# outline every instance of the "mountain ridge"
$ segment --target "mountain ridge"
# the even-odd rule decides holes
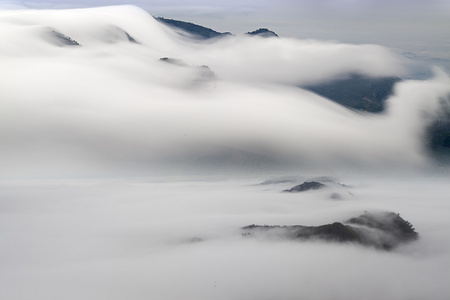
[[[154,17],[155,19],[163,24],[182,30],[188,33],[193,35],[197,38],[203,40],[214,38],[218,38],[235,35],[230,32],[219,32],[207,27],[193,23],[179,20],[172,19],[161,17]],[[260,28],[250,32],[245,33],[245,35],[258,36],[266,38],[273,37],[279,37],[276,33],[266,28]]]
[[[230,32],[218,32],[210,28],[199,25],[189,22],[171,19],[166,18],[162,17],[155,17],[156,20],[166,25],[180,29],[185,31],[190,34],[192,34],[201,39],[206,39],[215,38],[232,35]]]

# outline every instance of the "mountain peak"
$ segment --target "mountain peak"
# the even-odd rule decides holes
[[[251,32],[248,32],[245,34],[252,35],[263,37],[279,37],[276,33],[272,31],[267,29],[268,28],[261,28]]]
[[[186,32],[194,35],[201,39],[207,39],[231,35],[229,32],[225,32],[221,33],[209,28],[192,23],[178,20],[171,19],[167,19],[162,17],[155,17],[156,20],[166,25],[180,29]]]

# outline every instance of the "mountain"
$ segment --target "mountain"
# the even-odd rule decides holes
[[[185,63],[184,61],[177,59],[166,57],[164,57],[159,59],[160,61],[180,67],[184,68],[188,68],[195,71],[196,75],[196,76],[193,80],[194,85],[195,84],[199,84],[210,81],[215,79],[215,77],[216,77],[214,73],[209,67],[205,65],[197,66],[191,66]]]
[[[393,92],[394,85],[401,80],[399,77],[370,77],[354,73],[352,74],[345,74],[338,78],[325,82],[303,86],[300,87],[320,95],[345,107],[356,110],[373,113],[379,113],[384,111],[385,107],[384,102]],[[449,110],[442,109],[443,113],[426,129],[425,142],[427,147],[436,154],[436,151],[450,151],[450,114]],[[201,39],[205,39],[216,38],[231,35],[229,32],[221,33],[206,27],[191,23],[182,21],[157,17],[155,19],[162,23],[189,33]],[[279,37],[276,33],[265,28],[259,29],[245,34],[248,35],[264,37]],[[404,52],[403,56],[416,60],[418,55]]]
[[[443,103],[441,105],[440,116],[435,120],[427,127],[426,134],[426,143],[428,147],[431,150],[436,153],[450,152],[450,111],[448,106]]]
[[[373,78],[357,74],[350,74],[334,80],[317,84],[306,86],[302,86],[302,88],[309,90],[343,106],[356,110],[374,113],[379,113],[385,111],[384,102],[393,92],[394,85],[402,79],[395,77],[387,77]],[[426,145],[433,153],[450,151],[450,107],[444,100],[441,104],[440,116],[428,126],[425,133],[425,141]]]
[[[155,17],[156,20],[164,24],[172,27],[178,29],[180,29],[190,34],[191,34],[200,39],[220,38],[221,37],[233,35],[229,32],[218,32],[212,29],[203,26],[188,22],[160,17]],[[266,28],[261,28],[251,32],[247,32],[246,35],[250,35],[264,37],[279,37],[275,32],[271,31]]]
[[[55,44],[59,45],[60,46],[80,46],[80,44],[76,41],[70,37],[63,34],[57,31],[52,29],[50,33],[50,36],[55,40]]]
[[[184,30],[185,31],[196,36],[201,39],[206,39],[222,37],[232,35],[228,32],[221,33],[213,30],[209,28],[192,23],[178,20],[168,19],[161,17],[155,17],[156,20],[160,22],[169,26]]]
[[[279,37],[275,32],[271,31],[266,28],[260,28],[260,29],[250,32],[245,33],[248,35],[251,35],[263,37],[267,38],[268,37]]]
[[[373,78],[358,74],[350,74],[334,80],[317,84],[302,87],[329,99],[346,107],[358,110],[372,112],[380,112],[384,110],[384,101],[392,94],[394,85],[402,79],[395,77],[389,77]]]
[[[401,218],[399,214],[392,212],[386,212],[370,213],[366,212],[358,217],[352,218],[344,222],[336,222],[319,226],[315,226],[293,225],[289,226],[271,225],[256,225],[254,224],[243,227],[244,232],[241,234],[245,237],[262,237],[268,239],[286,239],[299,241],[314,240],[318,240],[330,242],[350,243],[359,244],[377,249],[389,251],[402,244],[411,242],[417,240],[419,235],[415,230],[411,223]]]
[[[375,113],[384,112],[384,101],[392,94],[394,85],[402,79],[395,77],[383,77],[377,78],[369,77],[359,74],[345,74],[339,78],[329,81],[300,87],[306,89],[322,96],[345,107],[361,111]],[[443,147],[450,149],[450,113],[442,116],[427,129],[426,143],[431,149],[435,149]],[[188,22],[160,17],[155,17],[156,20],[171,27],[185,31],[201,39],[205,39],[216,38],[231,35],[229,32],[221,33],[209,28]],[[245,34],[248,35],[267,37],[279,37],[276,33],[265,28],[262,28]],[[417,59],[417,54],[406,52],[402,55],[410,59]],[[173,59],[167,62],[176,63]]]

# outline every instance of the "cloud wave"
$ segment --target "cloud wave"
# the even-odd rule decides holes
[[[262,165],[322,166],[327,165],[400,166],[416,166],[425,163],[421,138],[427,121],[423,116],[423,111],[433,114],[438,102],[449,93],[448,78],[444,73],[427,81],[405,81],[399,84],[394,95],[389,100],[387,114],[376,117],[350,111],[314,94],[301,89],[297,85],[327,81],[343,74],[356,73],[374,77],[403,75],[407,67],[404,61],[388,49],[375,45],[353,45],[311,40],[271,39],[243,36],[234,36],[210,42],[200,42],[182,37],[143,11],[133,6],[110,7],[67,10],[7,10],[0,13],[2,54],[1,86],[3,114],[0,132],[2,154],[0,161],[3,176],[31,174],[87,174],[91,172],[150,172],[162,168],[198,165],[250,165],[250,169]],[[162,57],[177,59],[180,63],[167,63]]]

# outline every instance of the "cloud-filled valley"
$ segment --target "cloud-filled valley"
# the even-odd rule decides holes
[[[133,6],[60,10],[0,10],[0,238],[0,282],[2,299],[377,299],[446,299],[450,294],[448,286],[449,273],[448,164],[439,166],[429,149],[426,129],[439,118],[450,102],[450,77],[437,66],[429,79],[414,75],[415,63],[392,50],[375,44],[348,44],[331,41],[267,38],[240,34],[202,41],[161,23],[145,11]],[[415,226],[420,238],[387,251],[352,243],[268,239],[258,236],[246,238],[241,228],[250,224],[319,226],[359,216],[365,212],[395,211]],[[395,78],[392,92],[383,102],[384,110],[377,114],[348,108],[305,88],[356,75],[366,79]],[[335,177],[327,188],[292,194],[281,191],[323,175]],[[363,101],[372,101],[369,94]]]

